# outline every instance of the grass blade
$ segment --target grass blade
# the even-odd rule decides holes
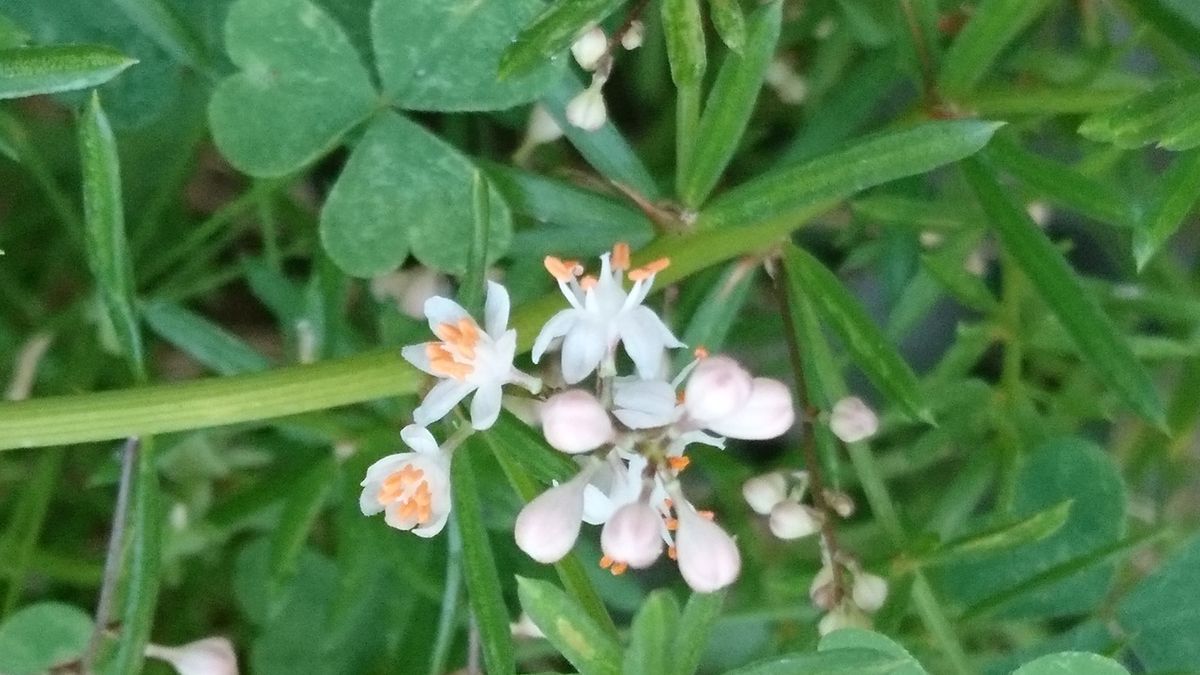
[[[213,322],[174,303],[155,301],[140,306],[141,314],[152,331],[203,365],[222,375],[265,371],[272,365],[268,359],[239,338]]]
[[[489,217],[489,184],[482,171],[476,170],[473,175],[472,184],[473,214],[474,220],[466,267],[466,274],[462,277],[458,297],[459,301],[467,311],[482,320],[482,309],[486,290],[487,250],[490,226]]]
[[[1142,226],[1134,231],[1133,245],[1134,255],[1138,270],[1142,271],[1172,235],[1180,228],[1200,197],[1200,148],[1178,155],[1161,179],[1160,197]]]
[[[109,47],[101,45],[53,45],[0,50],[0,99],[10,99],[90,88],[107,82],[137,61]]]
[[[938,83],[941,93],[953,99],[967,93],[985,76],[1004,49],[1054,3],[1050,0],[985,0],[979,4],[971,18],[957,36],[942,60],[943,65],[938,77]]]

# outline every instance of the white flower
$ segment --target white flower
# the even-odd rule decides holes
[[[181,675],[237,675],[239,671],[236,655],[229,640],[222,637],[211,637],[176,647],[169,647],[152,644],[146,646],[145,653],[147,657],[159,659],[167,662]]]
[[[869,613],[874,613],[882,607],[888,595],[888,586],[886,581],[881,577],[860,570],[855,576],[851,593],[853,601],[859,608]]]
[[[526,505],[518,515],[514,529],[515,540],[519,547],[534,560],[547,564],[556,562],[569,553],[580,532],[584,503],[584,490],[593,471],[585,469],[569,481],[546,490]]]
[[[589,524],[598,525],[607,522],[620,507],[635,501],[640,497],[644,484],[643,475],[648,464],[644,456],[637,454],[630,457],[627,463],[623,462],[617,457],[617,453],[611,453],[608,463],[600,465],[591,477],[584,491],[584,501],[583,520]]]
[[[450,460],[448,454],[442,451],[429,431],[421,426],[408,425],[401,432],[402,440],[415,451],[390,455],[379,460],[369,467],[361,484],[364,489],[360,497],[360,507],[364,515],[373,515],[383,511],[388,525],[401,530],[410,530],[416,535],[427,538],[436,535],[444,528],[451,509],[449,472]]]
[[[570,389],[554,395],[542,404],[540,414],[543,433],[548,443],[560,451],[573,454],[591,451],[612,440],[614,432],[612,423],[606,410],[591,393],[579,389]]]
[[[660,513],[646,503],[639,501],[621,506],[604,525],[601,534],[601,545],[604,556],[609,560],[601,560],[601,566],[610,567],[614,574],[620,574],[627,567],[638,569],[648,567],[661,555],[664,545],[662,530],[664,526]]]
[[[432,268],[418,267],[411,270],[398,270],[373,278],[370,282],[370,290],[374,298],[380,302],[392,300],[400,312],[413,318],[422,318],[424,303],[433,296],[451,291],[448,278]]]
[[[695,591],[704,593],[716,591],[729,585],[736,579],[740,571],[740,554],[734,541],[722,528],[699,514],[680,495],[676,495],[675,502],[678,519],[678,529],[675,536],[676,553],[680,571],[687,584]]]
[[[442,418],[470,393],[475,392],[470,409],[472,426],[479,431],[491,427],[500,412],[503,384],[517,383],[535,392],[540,389],[540,381],[516,370],[512,364],[516,348],[516,331],[507,327],[510,303],[507,291],[499,284],[489,281],[485,309],[486,330],[482,330],[466,310],[454,301],[438,296],[427,299],[424,307],[431,329],[440,341],[408,346],[402,349],[403,357],[418,368],[441,379],[428,393],[413,414],[415,423],[424,426]]]
[[[775,506],[786,498],[787,486],[785,477],[780,472],[773,472],[748,479],[742,486],[742,494],[752,510],[761,515],[768,515]]]
[[[598,278],[575,279],[582,272],[578,264],[547,256],[545,267],[556,279],[571,307],[556,314],[545,324],[534,343],[532,357],[535,364],[557,338],[562,338],[562,373],[567,384],[575,384],[590,374],[606,359],[611,360],[618,343],[622,344],[634,363],[641,379],[657,379],[663,362],[663,350],[683,346],[654,311],[642,305],[650,290],[656,273],[666,268],[670,262],[663,258],[628,272],[628,278],[634,282],[628,293],[623,287],[625,272],[629,266],[629,247],[618,243],[612,253],[601,256],[601,270]]]
[[[622,424],[631,429],[650,429],[668,426],[681,419],[684,410],[678,405],[675,389],[670,383],[660,380],[645,380],[635,377],[619,377],[614,379],[613,394],[613,414]]]
[[[776,537],[786,540],[801,538],[815,533],[818,529],[817,521],[807,507],[793,500],[785,500],[776,504],[770,511],[769,524],[770,530]]]
[[[531,110],[526,133],[526,143],[537,145],[552,142],[562,137],[564,132],[544,105],[536,104]]]
[[[565,110],[566,119],[571,125],[587,131],[595,131],[601,128],[607,122],[607,110],[602,91],[602,83],[595,82],[586,89],[575,96],[568,104]]]
[[[580,67],[588,71],[595,70],[601,60],[607,51],[607,37],[601,27],[593,26],[583,33],[571,46],[571,53]]]
[[[742,407],[727,416],[718,419],[705,421],[704,427],[716,433],[727,437],[748,440],[763,440],[778,437],[787,431],[793,424],[795,412],[790,390],[780,381],[768,378],[756,377],[752,380],[751,394]]]
[[[623,48],[631,51],[640,47],[643,43],[645,30],[642,20],[634,20],[628,27],[625,32],[621,37],[620,41]]]
[[[715,420],[731,415],[743,407],[750,398],[753,384],[752,376],[736,361],[726,356],[719,355],[701,359],[690,375],[685,390],[684,404],[689,416],[699,421]]]
[[[831,412],[830,426],[835,436],[847,443],[855,443],[871,437],[877,432],[879,423],[876,414],[858,397],[846,397],[836,402]]]

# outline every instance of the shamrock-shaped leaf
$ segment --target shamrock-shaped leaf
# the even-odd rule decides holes
[[[223,154],[239,169],[256,176],[279,176],[300,168],[334,147],[348,130],[365,119],[377,105],[377,97],[367,72],[342,28],[322,10],[306,0],[240,0],[231,7],[226,25],[226,42],[229,56],[242,71],[222,81],[214,91],[209,110],[214,137]]]
[[[547,62],[522,74],[501,81],[497,75],[500,58],[520,30],[544,5],[537,0],[376,0],[372,15],[373,44],[380,76],[389,101],[405,109],[440,111],[470,111],[504,109],[535,99],[561,75],[558,65]]]
[[[321,216],[321,236],[328,254],[344,271],[357,276],[372,276],[397,268],[411,251],[422,263],[451,273],[464,273],[473,224],[471,189],[474,166],[460,153],[418,125],[395,113],[380,113],[356,147],[328,198]],[[489,261],[506,251],[512,236],[511,214],[497,191],[490,187],[489,212]]]

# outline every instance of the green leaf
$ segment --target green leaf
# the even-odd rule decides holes
[[[1164,564],[1137,584],[1120,602],[1117,609],[1117,619],[1124,633],[1130,636],[1131,648],[1147,672],[1190,671],[1200,662],[1200,642],[1194,638],[1200,631],[1200,609],[1194,599],[1200,596],[1200,537],[1193,536]]]
[[[499,66],[499,76],[505,79],[517,76],[540,66],[546,61],[558,56],[571,45],[574,40],[590,26],[598,24],[624,4],[625,0],[574,0],[570,2],[550,2],[514,39],[502,56]]]
[[[807,163],[768,172],[727,192],[701,212],[697,227],[714,227],[789,219],[815,205],[846,198],[870,187],[909,176],[918,175],[974,154],[988,142],[1000,123],[976,121],[929,122],[909,129],[879,135]]]
[[[549,61],[538,63],[524,72],[500,80],[496,70],[502,54],[517,38],[517,32],[545,5],[537,0],[478,1],[474,0],[375,0],[371,15],[372,41],[384,93],[390,102],[404,109],[439,111],[469,111],[505,109],[535,99],[561,76],[562,69]]]
[[[490,186],[488,181],[480,171],[476,170],[472,177],[472,205],[473,225],[465,273],[460,284],[458,296],[459,302],[468,312],[477,317],[482,318],[482,310],[486,293],[488,259],[486,255],[489,238]]]
[[[983,0],[976,8],[970,19],[958,34],[941,61],[942,67],[937,78],[941,93],[953,98],[967,94],[990,70],[995,61],[1009,44],[1054,4],[1051,0]]]
[[[207,49],[194,27],[166,0],[113,0],[114,4],[145,34],[179,63],[203,72],[211,71],[211,67]]]
[[[1058,532],[1068,521],[1073,503],[1072,499],[1066,499],[1053,506],[1012,522],[1003,523],[983,531],[971,534],[957,541],[947,542],[935,556],[935,560],[939,562],[961,556],[968,556],[1012,548],[1040,541]]]
[[[783,3],[779,0],[773,0],[753,11],[749,18],[747,41],[748,47],[743,54],[729,54],[723,62],[708,98],[695,135],[697,140],[688,158],[688,169],[679,187],[680,199],[688,206],[694,208],[703,203],[711,193],[732,158],[747,127],[779,37]]]
[[[680,614],[678,603],[669,590],[660,589],[651,593],[634,618],[630,628],[630,643],[624,659],[623,675],[663,675],[668,672],[668,664],[676,663],[677,653],[671,648]]]
[[[905,675],[910,672],[909,660],[869,649],[839,649],[831,651],[814,653],[803,653],[787,655],[728,671],[725,675]]]
[[[140,311],[148,326],[158,335],[203,365],[222,375],[263,371],[270,367],[270,361],[257,351],[239,338],[213,322],[174,303],[156,301],[141,306]]]
[[[1083,286],[1052,242],[1002,190],[990,168],[981,162],[973,160],[964,164],[964,173],[999,235],[1001,245],[1029,280],[1060,322],[1074,338],[1082,356],[1135,412],[1158,426],[1165,425],[1165,413],[1151,379],[1093,296]]]
[[[270,549],[269,566],[273,592],[273,597],[278,597],[281,590],[290,582],[297,572],[301,555],[312,530],[326,502],[326,498],[336,481],[337,464],[331,456],[315,463],[296,480],[285,501],[278,523],[270,535]]]
[[[1083,121],[1078,130],[1081,135],[1096,142],[1110,143],[1120,148],[1135,149],[1156,142],[1164,148],[1179,151],[1200,146],[1200,122],[1193,113],[1200,104],[1200,79],[1182,79],[1163,82],[1148,91],[1106,111],[1095,113]]]
[[[117,641],[115,653],[109,663],[109,672],[124,675],[139,675],[155,617],[163,562],[162,553],[162,530],[161,489],[157,472],[153,438],[144,437],[137,452],[131,496],[129,520],[126,531],[127,541],[121,572],[124,590],[120,608],[119,621],[122,629]]]
[[[742,53],[746,40],[746,19],[738,0],[708,0],[710,12],[710,17],[719,36],[729,49],[738,54]]]
[[[1191,0],[1139,0],[1126,6],[1138,13],[1160,31],[1169,37],[1179,46],[1196,56],[1200,56],[1200,8]]]
[[[725,271],[718,277],[698,304],[680,338],[685,344],[715,351],[722,348],[735,322],[740,316],[750,297],[758,276],[759,266],[753,262],[739,261],[728,265]],[[675,361],[677,369],[682,368],[695,357],[684,350],[677,354]]]
[[[395,113],[379,114],[355,148],[347,164],[326,200],[320,219],[321,239],[330,257],[349,275],[368,277],[391,271],[404,262],[410,250],[422,263],[459,276],[466,271],[469,246],[474,228],[472,181],[476,168],[455,149],[418,125]],[[488,261],[495,261],[509,246],[512,230],[511,215],[499,194],[490,187],[489,208]]]
[[[1195,149],[1177,156],[1162,177],[1158,200],[1147,215],[1144,223],[1134,231],[1133,244],[1134,257],[1139,271],[1143,270],[1171,236],[1180,228],[1200,197],[1200,149]]]
[[[854,361],[880,390],[886,394],[912,418],[930,421],[930,412],[920,393],[916,375],[899,354],[892,343],[872,321],[862,306],[834,275],[809,253],[795,246],[786,246],[784,253],[784,263],[789,279],[796,286],[803,289],[803,295],[812,301],[826,322],[836,331],[851,354]]]
[[[900,645],[882,634],[859,628],[843,628],[822,636],[818,644],[818,652],[829,652],[848,649],[866,649],[907,661],[906,665],[902,667],[898,666],[893,672],[906,675],[926,675],[926,671],[914,657]]]
[[[112,79],[137,61],[110,47],[99,45],[53,45],[0,49],[0,99],[9,99],[77,90],[98,86]]]
[[[2,14],[0,14],[0,50],[6,50],[12,48],[21,47],[25,45],[29,42],[30,36],[26,31],[10,19]]]
[[[725,594],[719,593],[692,593],[687,602],[679,619],[672,653],[674,664],[671,670],[675,675],[693,675],[698,669],[706,647],[709,643],[713,627],[721,612]]]
[[[249,174],[262,177],[281,176],[309,164],[339,144],[344,134],[365,119],[378,106],[377,97],[367,72],[343,30],[324,11],[306,0],[238,0],[230,8],[226,23],[226,47],[230,58],[242,70],[218,83],[209,104],[209,116],[216,144],[233,165]]]
[[[55,602],[44,602],[25,607],[8,618],[0,627],[0,671],[8,675],[35,675],[78,658],[87,646],[93,629],[92,619],[87,613],[73,606]]]
[[[479,628],[486,673],[515,673],[515,657],[510,628],[510,621],[492,548],[483,519],[485,508],[481,499],[470,453],[484,450],[488,446],[474,439],[465,447],[454,454],[451,471],[453,505],[456,521],[463,540],[463,571],[467,586],[469,601]]]
[[[1062,652],[1041,657],[1018,668],[1012,675],[1129,675],[1129,671],[1117,662],[1101,655],[1082,652]]]
[[[588,615],[573,599],[553,584],[518,576],[518,593],[522,607],[554,647],[583,675],[620,675],[622,658],[619,646]]]
[[[82,167],[84,216],[88,264],[99,288],[107,318],[115,330],[119,344],[136,378],[145,380],[145,359],[142,338],[134,305],[134,284],[126,237],[119,162],[115,138],[97,94],[93,94],[79,124],[79,143]]]
[[[700,82],[703,77],[706,66],[706,55],[703,24],[698,0],[664,0],[661,6],[662,24],[665,37],[672,78],[675,84],[680,87],[689,86]]]

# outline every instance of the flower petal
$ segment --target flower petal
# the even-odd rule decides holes
[[[792,426],[795,416],[794,406],[789,388],[778,380],[767,378],[757,377],[752,380],[751,394],[744,406],[723,418],[705,423],[707,429],[727,437],[748,440],[763,440],[777,437],[783,434]]]
[[[439,296],[433,296],[426,300],[424,306],[424,312],[428,320],[431,331],[436,334],[439,326],[443,324],[456,324],[460,318],[470,318],[469,314],[462,306],[450,299]]]
[[[475,384],[449,379],[438,382],[428,393],[423,401],[413,412],[413,420],[417,425],[426,426],[442,418],[476,388]]]
[[[427,342],[414,345],[409,345],[402,347],[401,352],[402,357],[415,367],[428,374],[438,376],[431,368],[431,364],[428,354],[428,346],[432,344],[439,344],[434,342]]]
[[[676,420],[676,392],[669,383],[659,380],[639,380],[635,378],[617,378],[614,387],[614,415],[626,426],[632,429],[643,429],[665,426]]]
[[[496,422],[501,408],[502,394],[501,384],[489,382],[480,386],[476,391],[472,400],[470,411],[472,427],[478,431],[488,429]]]
[[[404,427],[400,432],[401,438],[405,444],[418,453],[439,455],[439,445],[435,438],[429,430],[422,426],[415,424],[411,424]]]
[[[595,370],[608,349],[606,334],[602,326],[590,321],[578,321],[565,336],[562,352],[562,373],[567,384],[576,384]]]
[[[505,331],[508,325],[510,310],[510,300],[508,292],[503,285],[488,280],[487,285],[487,293],[484,312],[485,316],[486,331],[493,339],[498,340]]]
[[[537,337],[533,346],[531,355],[533,363],[538,363],[541,357],[555,339],[567,333],[579,318],[580,311],[575,309],[564,309],[555,314],[542,328]]]
[[[662,322],[654,312],[648,308],[639,306],[623,314],[618,320],[618,328],[625,350],[634,362],[640,377],[644,379],[655,379],[660,376],[663,359],[663,353],[666,343],[662,329]]]
[[[412,528],[412,533],[423,538],[430,538],[438,534],[444,529],[451,511],[448,492],[444,497],[446,505],[446,508],[437,513],[434,513],[430,522],[424,526]]]

